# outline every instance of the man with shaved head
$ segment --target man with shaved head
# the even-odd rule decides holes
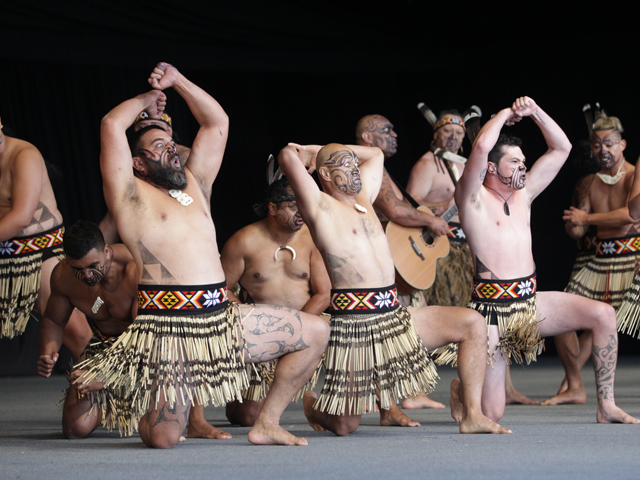
[[[392,396],[404,398],[417,393],[427,393],[433,388],[437,374],[427,351],[451,342],[459,343],[458,369],[461,381],[455,380],[450,388],[458,403],[456,410],[462,433],[506,433],[510,432],[482,415],[480,404],[486,357],[486,330],[481,317],[468,309],[436,307],[409,308],[399,305],[394,281],[395,273],[388,242],[372,207],[384,178],[384,154],[378,147],[331,145],[323,147],[290,144],[280,152],[279,163],[294,190],[299,210],[323,258],[332,283],[331,314],[331,336],[325,359],[326,375],[320,398],[310,391],[304,394],[304,408],[310,424],[316,430],[329,430],[338,435],[348,435],[358,428],[363,413],[374,410],[378,390],[381,408],[388,410]],[[306,169],[316,169],[324,191],[320,190]]]

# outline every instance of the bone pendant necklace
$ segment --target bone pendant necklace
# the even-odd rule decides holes
[[[97,314],[100,309],[103,304],[104,306],[104,302],[100,297],[98,295],[92,307],[91,306],[91,310],[93,314]]]
[[[169,189],[169,194],[171,197],[176,199],[181,205],[186,206],[190,205],[193,201],[192,197],[186,193],[184,193],[180,190],[175,189],[171,189],[170,191]]]
[[[485,185],[485,187],[499,195],[503,200],[504,201],[504,205],[503,209],[506,216],[510,216],[510,212],[509,207],[507,202],[511,197],[513,195],[513,191],[510,196],[506,199],[497,191]]]
[[[367,213],[368,210],[364,207],[360,205],[357,203],[355,203],[355,209],[360,213]]]

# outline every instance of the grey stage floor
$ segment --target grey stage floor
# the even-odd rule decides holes
[[[0,399],[3,413],[0,419],[0,479],[37,479],[80,478],[86,479],[153,478],[289,478],[293,479],[368,478],[535,478],[640,478],[640,425],[598,425],[595,421],[596,402],[592,369],[584,368],[583,375],[590,397],[585,405],[549,407],[531,406],[508,406],[501,424],[515,431],[511,436],[461,435],[449,416],[449,409],[410,411],[410,415],[423,424],[416,428],[379,427],[377,414],[366,415],[359,430],[353,436],[338,438],[329,433],[312,431],[305,421],[301,405],[293,404],[286,410],[281,425],[310,442],[306,447],[257,447],[247,441],[248,428],[228,426],[223,408],[206,408],[208,421],[234,434],[231,440],[189,439],[172,450],[156,451],[144,447],[138,436],[124,438],[100,428],[85,440],[67,440],[61,435],[60,414],[55,405],[65,382],[64,377],[45,379],[38,377],[0,377]],[[514,382],[522,392],[540,400],[554,394],[564,374],[556,357],[543,358],[534,366],[513,369]],[[624,357],[619,362],[615,394],[618,405],[634,416],[640,416],[640,357]],[[455,372],[448,367],[440,369],[441,381],[432,398],[448,404],[448,385]]]

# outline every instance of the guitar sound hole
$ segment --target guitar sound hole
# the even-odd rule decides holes
[[[424,241],[427,246],[432,246],[434,242],[434,239],[427,228],[423,228],[422,233],[422,237]]]

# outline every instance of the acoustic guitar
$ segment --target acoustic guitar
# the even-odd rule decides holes
[[[404,227],[389,220],[385,229],[393,260],[398,274],[411,289],[418,290],[426,290],[433,284],[436,274],[436,265],[437,259],[447,256],[450,248],[447,235],[434,237],[426,227]],[[447,222],[458,213],[458,206],[454,205],[441,215],[441,218]],[[430,209],[421,205],[417,210],[433,215]]]

